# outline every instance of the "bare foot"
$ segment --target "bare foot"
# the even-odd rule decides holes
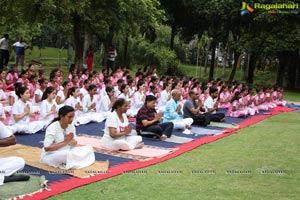
[[[163,134],[164,135],[160,136],[160,138],[163,142],[164,141],[167,139],[167,136]]]
[[[135,149],[142,149],[144,145],[143,141],[142,143],[141,141],[140,143],[136,145]]]
[[[187,124],[185,126],[186,129],[191,129],[191,126]]]

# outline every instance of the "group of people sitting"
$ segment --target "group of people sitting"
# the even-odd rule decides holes
[[[14,68],[6,74],[3,70],[0,74],[0,117],[4,122],[7,115],[11,115],[7,125],[0,124],[12,133],[34,134],[42,129],[46,130],[43,151],[40,162],[56,167],[67,169],[87,166],[94,162],[95,158],[92,147],[77,147],[75,126],[86,124],[93,121],[100,122],[106,120],[103,139],[102,137],[101,144],[104,148],[112,150],[130,150],[143,147],[142,137],[149,137],[164,140],[172,136],[173,129],[179,129],[188,135],[192,125],[207,126],[211,121],[223,122],[226,115],[232,117],[245,117],[257,113],[261,110],[268,110],[280,105],[285,105],[281,87],[276,87],[257,89],[255,94],[254,89],[238,82],[234,86],[226,85],[222,79],[212,80],[207,83],[200,83],[197,78],[181,79],[175,76],[171,77],[162,76],[159,80],[155,70],[143,72],[139,69],[133,79],[125,66],[118,69],[108,77],[105,68],[100,74],[96,72],[90,73],[86,70],[78,73],[74,67],[70,67],[70,73],[67,80],[62,83],[62,72],[58,69],[53,70],[50,75],[50,82],[45,78],[45,74],[41,69],[38,76],[35,72],[34,66],[30,65],[27,71],[22,71],[19,76]],[[127,117],[136,119],[135,131]],[[218,112],[221,109],[227,109],[227,111]]]

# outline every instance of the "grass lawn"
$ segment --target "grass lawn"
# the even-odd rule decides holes
[[[299,187],[300,173],[300,159],[299,155],[300,149],[300,136],[299,134],[300,122],[299,112],[291,112],[274,116],[250,127],[238,131],[238,133],[209,144],[204,145],[177,157],[162,163],[138,170],[134,173],[125,174],[95,183],[55,196],[49,199],[73,199],[78,196],[81,199],[154,199],[158,200],[173,199],[205,199],[209,200],[214,199],[247,199],[251,200],[256,199],[299,199],[300,193]],[[300,93],[287,93],[287,99],[300,102]]]

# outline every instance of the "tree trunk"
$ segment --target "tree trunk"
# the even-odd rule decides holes
[[[72,60],[72,56],[73,50],[71,43],[71,39],[69,35],[68,39],[68,43],[67,56],[67,60],[68,66],[69,68],[72,63],[71,58]]]
[[[238,60],[240,56],[240,52],[239,54],[235,49],[233,50],[234,56],[234,63],[230,76],[228,80],[229,83],[233,82],[233,80],[235,76],[236,71],[238,64]]]
[[[290,52],[289,54],[290,56],[288,68],[288,85],[287,83],[288,88],[293,89],[295,88],[296,78],[297,73],[296,69],[297,71],[298,59],[298,51],[293,51],[295,52]]]
[[[297,89],[300,85],[300,50],[298,50],[297,63],[297,71],[296,84]]]
[[[252,54],[252,57],[250,54],[250,58],[248,72],[247,83],[249,84],[253,84],[254,72],[256,65],[256,60],[257,58],[255,54]]]
[[[76,13],[75,13],[73,17],[73,24],[74,22],[73,30],[75,51],[75,65],[77,69],[77,70],[81,70],[83,65],[83,56],[84,46],[83,29],[82,24],[80,16]]]
[[[214,70],[215,60],[215,56],[216,42],[214,41],[212,41],[211,48],[211,54],[212,54],[211,58],[210,71],[209,76],[209,80],[211,80],[214,76]]]
[[[229,40],[226,45],[226,52],[223,62],[222,77],[223,79],[226,75],[226,67],[228,60],[229,59],[227,59],[230,54],[230,48],[231,44]]]
[[[172,25],[171,27],[171,31],[170,46],[170,50],[173,50],[174,48],[174,40],[177,33],[177,29],[175,25]]]
[[[86,54],[87,51],[92,44],[92,33],[86,30],[85,29],[84,36],[84,43],[83,58],[85,59],[87,55]]]
[[[250,55],[246,53],[247,54],[244,54],[245,57],[243,65],[241,65],[241,74],[240,81],[246,81],[247,79],[248,72],[250,61]]]
[[[276,85],[283,87],[281,86],[283,86],[284,74],[285,67],[287,63],[288,59],[288,53],[287,51],[283,51],[278,53],[279,62],[276,73]]]
[[[122,63],[127,66],[128,66],[129,63],[127,63],[127,58],[128,44],[128,37],[127,33],[125,37],[124,46],[123,54]]]

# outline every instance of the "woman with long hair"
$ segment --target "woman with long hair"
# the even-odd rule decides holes
[[[39,121],[35,121],[30,122],[30,117],[31,118],[35,118],[35,113],[33,112],[33,108],[30,101],[29,100],[30,96],[29,89],[24,86],[20,87],[16,93],[19,98],[20,99],[13,104],[11,112],[11,117],[9,122],[9,126],[10,125],[16,129],[11,131],[15,132],[29,134],[33,134],[37,132],[43,128],[44,124],[43,122]]]

